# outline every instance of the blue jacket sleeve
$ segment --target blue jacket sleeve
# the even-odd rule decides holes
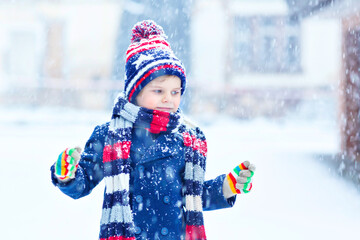
[[[232,207],[234,204],[236,200],[236,195],[230,198],[226,199],[223,194],[222,188],[224,179],[226,175],[224,174],[223,174],[214,179],[206,181],[204,183],[202,199],[203,205],[203,210],[206,211],[219,209]]]
[[[75,174],[75,178],[69,182],[63,183],[58,180],[54,174],[55,168],[53,164],[51,167],[51,176],[53,184],[59,188],[63,193],[69,196],[74,199],[77,199],[85,196],[91,193],[92,189],[103,179],[103,167],[102,158],[105,138],[107,130],[107,125],[104,125],[99,126],[95,127],[94,131],[86,143],[85,148],[82,154],[80,159],[78,168]]]

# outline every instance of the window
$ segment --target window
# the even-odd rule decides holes
[[[249,71],[251,68],[251,62],[253,60],[249,57],[253,54],[253,47],[251,43],[251,27],[252,23],[251,19],[241,18],[243,19],[238,19],[237,25],[238,31],[234,31],[235,35],[234,37],[236,40],[234,55],[234,58],[235,68],[239,69],[243,71]]]
[[[234,24],[235,29],[234,34],[234,38],[233,66],[234,70],[242,72],[271,72],[275,73],[290,72],[297,72],[301,70],[300,61],[300,43],[299,39],[300,31],[300,27],[298,22],[290,21],[286,17],[280,16],[256,16],[252,17],[235,17]]]

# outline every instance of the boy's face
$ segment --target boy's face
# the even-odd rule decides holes
[[[180,103],[181,93],[181,80],[177,76],[171,75],[164,75],[154,79],[144,87],[136,97],[136,102],[138,106],[150,109],[163,111],[168,112],[176,112],[178,108]]]

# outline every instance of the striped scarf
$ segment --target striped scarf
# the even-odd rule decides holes
[[[199,128],[189,128],[183,123],[183,119],[180,112],[174,113],[170,113],[154,110],[152,110],[137,106],[127,101],[122,93],[118,97],[115,103],[108,133],[106,137],[103,152],[103,157],[105,190],[101,221],[100,240],[135,240],[133,215],[129,200],[129,183],[131,171],[130,162],[131,164],[130,152],[132,137],[132,129],[134,124],[144,128],[150,132],[156,134],[177,132],[182,134],[185,151],[185,167],[184,186],[185,208],[186,208],[185,219],[186,226],[185,231],[185,240],[206,240],[203,221],[202,204],[202,197],[206,158],[207,148],[205,137]]]

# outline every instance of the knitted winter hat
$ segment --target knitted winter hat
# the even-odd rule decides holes
[[[180,78],[181,82],[181,95],[184,92],[186,83],[185,69],[182,63],[174,54],[169,44],[166,40],[167,38],[161,26],[157,25],[153,20],[146,20],[135,24],[132,30],[132,36],[131,43],[127,50],[126,57],[125,72],[125,95],[128,101],[133,102],[136,97],[143,88],[152,80],[160,76],[167,75],[174,75]]]

